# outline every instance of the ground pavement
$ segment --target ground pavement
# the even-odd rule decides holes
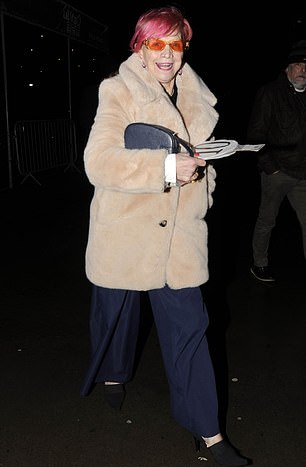
[[[172,419],[169,408],[168,390],[152,316],[144,294],[143,318],[135,376],[127,386],[127,396],[121,412],[116,412],[104,402],[101,388],[96,386],[88,397],[80,397],[79,392],[89,359],[88,320],[90,286],[84,274],[84,255],[88,225],[88,213],[92,189],[82,172],[71,171],[38,176],[41,186],[31,179],[1,192],[1,240],[0,414],[0,467],[212,467],[216,465],[204,448],[196,454],[191,435]],[[300,235],[294,216],[285,205],[271,252],[279,279],[273,288],[260,284],[249,275],[251,230],[257,203],[256,182],[232,183],[235,170],[230,174],[224,165],[219,175],[214,205],[208,215],[211,277],[203,289],[210,316],[209,340],[216,372],[220,403],[220,416],[233,443],[246,455],[253,458],[255,467],[306,467],[306,357],[305,340],[306,318],[306,281]]]

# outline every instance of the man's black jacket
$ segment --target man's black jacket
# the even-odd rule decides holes
[[[248,143],[265,143],[265,146],[258,155],[258,164],[259,170],[269,174],[279,170],[295,178],[302,179],[306,179],[306,91],[302,93],[297,92],[289,81],[284,70],[275,80],[261,87],[257,92],[248,127],[247,134]]]

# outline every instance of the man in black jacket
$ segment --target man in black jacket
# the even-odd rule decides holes
[[[306,259],[306,41],[300,41],[293,46],[289,55],[286,68],[279,75],[276,80],[261,87],[256,96],[249,123],[247,134],[248,141],[254,143],[266,143],[258,156],[258,165],[261,177],[261,199],[258,216],[254,229],[252,242],[253,252],[253,264],[251,268],[251,272],[255,278],[263,282],[274,282],[275,278],[272,273],[269,266],[268,253],[271,234],[282,202],[286,196],[295,211],[302,230],[304,254]]]

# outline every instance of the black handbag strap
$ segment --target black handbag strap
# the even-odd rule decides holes
[[[179,144],[185,148],[191,157],[194,157],[194,151],[189,143],[182,139],[176,135],[175,135],[178,140]]]

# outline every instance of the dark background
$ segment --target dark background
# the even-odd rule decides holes
[[[168,4],[154,1],[109,3],[86,0],[71,0],[67,2],[52,0],[45,2],[45,12],[39,0],[13,0],[4,2],[10,8],[15,7],[27,12],[28,17],[23,20],[5,14],[4,23],[8,85],[8,103],[10,123],[13,179],[20,176],[17,169],[13,130],[17,120],[72,118],[76,125],[79,160],[81,164],[83,151],[96,109],[98,84],[106,76],[117,69],[120,63],[130,55],[129,43],[139,16],[150,8]],[[283,67],[292,43],[299,39],[306,39],[304,9],[295,3],[293,9],[278,6],[274,13],[267,12],[265,7],[255,2],[239,8],[235,3],[221,6],[216,2],[203,3],[190,0],[170,3],[181,9],[193,28],[193,37],[186,59],[199,74],[217,98],[217,107],[220,117],[215,133],[216,138],[236,139],[241,143],[245,142],[246,127],[255,92],[261,84],[275,77]],[[74,6],[82,15],[81,31],[87,28],[85,15],[108,27],[105,36],[105,49],[94,48],[71,38],[71,108],[70,114],[68,99],[67,46],[65,35],[37,26],[37,19],[45,14],[44,20],[66,5]],[[0,188],[8,184],[8,171],[5,102],[2,72],[0,74],[0,149],[2,155],[0,159]],[[33,82],[35,86],[29,87],[29,82]],[[59,16],[59,22],[65,22]]]
[[[218,98],[218,109],[221,113],[220,132],[225,132],[224,137],[239,139],[244,137],[245,125],[255,92],[260,84],[275,77],[283,66],[292,43],[300,39],[306,38],[305,9],[296,3],[293,8],[278,5],[274,12],[267,11],[267,3],[249,2],[242,6],[234,2],[220,6],[220,2],[205,2],[189,0],[177,2],[136,1],[113,5],[111,3],[107,5],[90,0],[70,0],[70,4],[109,26],[111,67],[116,68],[119,63],[129,55],[129,42],[133,34],[135,25],[140,15],[148,9],[170,4],[178,7],[189,21],[193,29],[193,37],[187,59]]]
[[[116,413],[104,402],[102,389],[97,387],[88,398],[81,398],[79,392],[90,354],[88,319],[90,303],[90,285],[85,275],[84,263],[92,188],[82,171],[57,170],[35,174],[41,185],[28,178],[23,184],[16,179],[13,189],[1,191],[1,236],[0,289],[1,304],[0,349],[0,465],[7,467],[182,467],[216,466],[206,449],[196,454],[191,435],[174,421],[170,414],[168,389],[154,326],[150,331],[149,308],[143,308],[146,332],[140,333],[143,352],[137,366],[134,379],[128,384],[126,400],[121,413]],[[216,371],[221,413],[227,412],[227,430],[233,443],[254,461],[254,467],[301,467],[305,465],[306,374],[305,369],[306,272],[300,230],[295,216],[285,201],[273,234],[271,258],[278,279],[274,287],[267,287],[250,276],[252,228],[256,218],[259,195],[255,153],[238,153],[234,156],[217,161],[217,182],[213,206],[208,214],[210,279],[203,289],[210,316],[209,340]],[[297,4],[287,5],[292,11],[288,13],[278,5],[273,16],[257,4],[249,3],[244,7],[187,1],[182,8],[192,25],[194,34],[188,59],[217,97],[221,123],[219,135],[242,139],[253,95],[259,84],[277,75],[293,40],[306,37]],[[8,59],[10,109],[12,120],[34,116],[40,118],[67,116],[67,78],[61,64],[46,73],[38,99],[24,85],[38,63],[25,61],[29,66],[25,73],[17,73],[22,53],[40,32],[11,18],[5,19],[10,46]],[[70,4],[110,26],[110,50],[108,56],[101,54],[97,79],[129,55],[128,44],[139,15],[149,8],[160,4],[155,2],[110,3],[72,0]],[[73,42],[79,54],[72,62],[73,110],[75,114],[88,81],[92,51]],[[51,64],[54,56],[66,50],[65,38],[45,33],[46,44],[37,52]],[[6,161],[6,151],[0,146],[0,157]],[[33,4],[35,0],[19,0],[25,4]]]

